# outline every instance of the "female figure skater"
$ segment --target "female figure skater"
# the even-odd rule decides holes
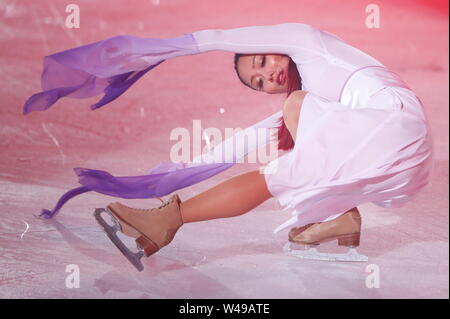
[[[204,30],[191,33],[196,49],[183,54],[201,53],[213,50],[235,52],[235,69],[241,82],[252,89],[270,94],[288,94],[281,110],[262,124],[264,128],[278,127],[278,147],[287,152],[264,167],[232,178],[183,202],[176,193],[158,208],[144,209],[130,208],[116,201],[108,205],[107,210],[117,225],[111,229],[96,211],[96,217],[116,245],[137,268],[141,271],[140,257],[151,255],[171,242],[179,228],[185,223],[237,216],[248,212],[273,196],[286,208],[294,208],[293,217],[274,231],[291,228],[288,237],[290,242],[315,246],[328,240],[337,240],[340,246],[355,247],[359,245],[361,229],[361,217],[356,206],[369,202],[386,207],[394,207],[403,204],[429,183],[432,165],[432,145],[427,122],[420,101],[401,79],[377,60],[344,42],[334,35],[301,23],[286,23],[277,25],[245,27],[225,30]],[[135,239],[141,251],[133,255],[114,234],[119,230]],[[362,260],[353,255],[340,258],[332,256],[334,260]],[[327,258],[318,252],[314,258]]]

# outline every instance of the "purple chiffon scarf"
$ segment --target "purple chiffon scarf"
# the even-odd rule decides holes
[[[23,113],[27,114],[34,111],[45,111],[63,97],[83,99],[95,96],[103,92],[104,96],[96,103],[90,106],[94,110],[116,99],[132,86],[136,81],[149,71],[169,58],[200,53],[195,40],[192,34],[185,34],[177,38],[169,39],[143,38],[126,35],[120,35],[97,42],[63,51],[45,57],[41,81],[42,91],[31,96],[24,105]],[[43,209],[39,216],[46,218],[51,218],[56,215],[64,204],[70,199],[86,192],[93,191],[106,195],[130,199],[159,197],[167,195],[177,190],[194,184],[211,177],[233,166],[236,162],[187,164],[179,163],[163,162],[143,176],[128,176],[116,177],[105,171],[82,168],[74,168],[81,186],[70,190],[61,196],[53,210]]]

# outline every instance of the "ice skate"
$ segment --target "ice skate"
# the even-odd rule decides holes
[[[150,256],[172,241],[177,230],[182,226],[183,222],[181,216],[180,205],[181,201],[176,193],[167,202],[163,203],[160,207],[151,209],[139,209],[131,208],[117,202],[109,204],[107,209],[96,209],[94,216],[112,241],[127,259],[141,272],[144,268],[140,258]],[[131,252],[126,246],[117,236],[118,230],[126,235],[134,238],[139,252]],[[101,215],[103,212],[109,215],[114,224],[113,226],[108,225]]]
[[[306,259],[333,261],[368,261],[368,257],[360,254],[356,250],[360,243],[361,221],[361,217],[356,208],[343,214],[336,219],[321,223],[309,224],[298,228],[294,228],[288,233],[289,241],[282,249],[288,254],[299,258]],[[349,248],[348,253],[327,253],[319,252],[316,247],[321,243],[327,242],[333,240],[337,240],[339,246],[344,246]],[[294,249],[302,245],[305,249]]]

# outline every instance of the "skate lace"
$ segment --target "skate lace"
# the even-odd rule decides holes
[[[133,208],[134,211],[137,211],[143,213],[151,212],[152,211],[157,210],[166,206],[173,202],[173,200],[169,200],[165,202],[164,200],[159,197],[154,196],[156,197],[154,198],[158,198],[162,203],[159,207],[155,208],[147,209]]]
[[[159,209],[166,206],[172,202],[170,201],[163,202],[165,201],[159,197],[155,197],[157,198],[163,203],[157,208]]]
[[[165,202],[164,200],[159,197],[155,197],[157,198],[163,203],[157,208],[148,209],[144,209],[134,208],[136,210],[140,212],[144,212],[143,213],[152,211],[157,210],[166,206],[172,202],[170,200]]]

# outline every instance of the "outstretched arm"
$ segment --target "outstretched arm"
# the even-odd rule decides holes
[[[214,50],[220,50],[246,54],[257,53],[270,53],[285,54],[290,56],[299,55],[307,56],[322,49],[319,35],[320,31],[309,25],[298,23],[283,23],[283,24],[260,26],[253,26],[228,29],[211,29],[194,32],[192,34],[196,41],[200,52],[204,52]]]
[[[227,162],[225,163],[237,162],[241,162],[246,155],[260,147],[270,143],[273,139],[272,131],[270,129],[275,127],[279,124],[277,122],[283,111],[279,111],[264,119],[246,128],[221,142],[214,147],[207,153],[198,155],[193,159],[193,163],[202,163],[200,162],[214,163]]]

